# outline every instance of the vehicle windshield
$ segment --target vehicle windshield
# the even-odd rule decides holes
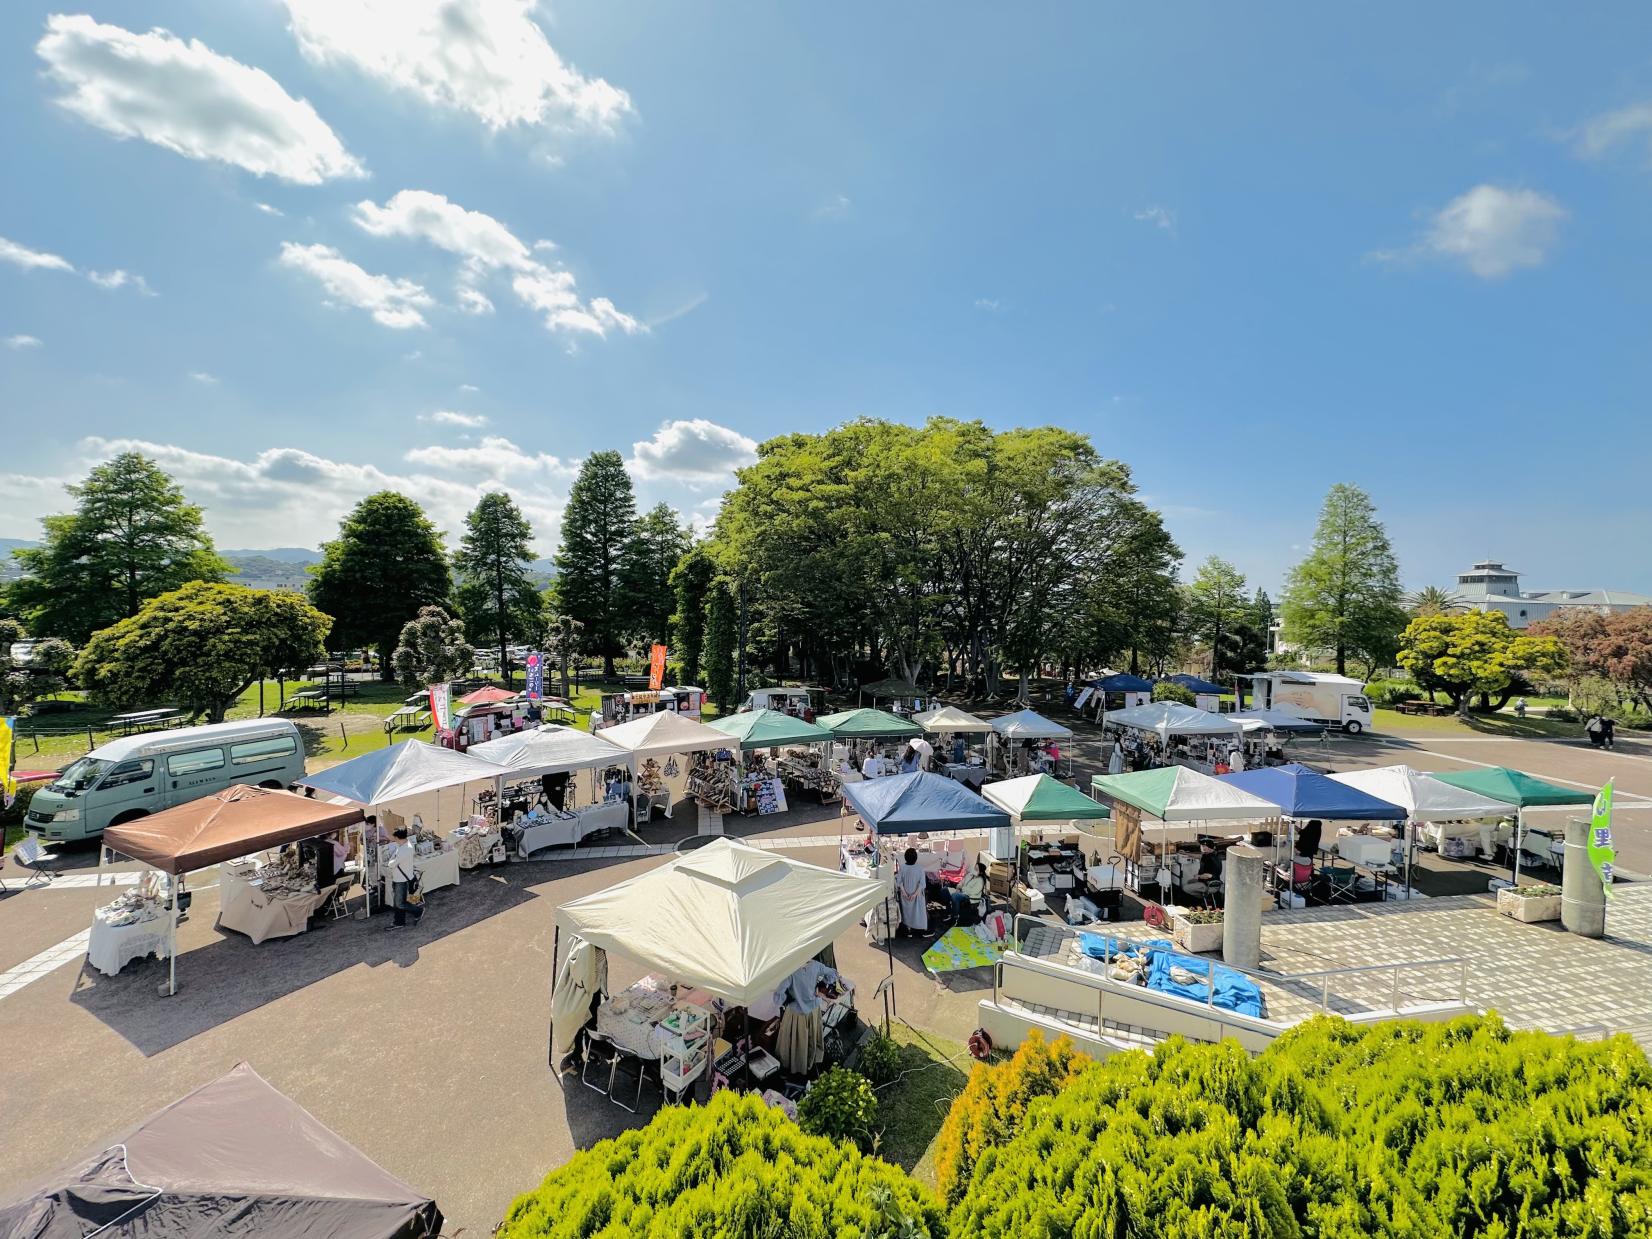
[[[1369,710],[1370,706],[1368,700],[1363,697],[1352,697],[1348,699],[1350,707],[1359,710]]]
[[[74,791],[83,791],[91,787],[111,766],[110,762],[89,757],[79,759],[63,770],[49,786],[50,790],[61,792]]]

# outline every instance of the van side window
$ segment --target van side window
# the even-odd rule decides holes
[[[150,779],[153,773],[153,759],[144,759],[125,762],[118,765],[102,780],[101,787],[106,789],[135,783]]]
[[[197,773],[222,767],[226,762],[222,748],[211,748],[196,751],[173,754],[167,758],[167,767],[169,774],[175,777]]]
[[[290,735],[271,739],[255,740],[232,744],[230,750],[232,764],[237,765],[251,764],[275,757],[289,755],[296,751],[296,739]]]

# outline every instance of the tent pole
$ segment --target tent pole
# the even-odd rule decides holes
[[[170,879],[172,908],[169,935],[169,975],[167,996],[173,996],[176,992],[177,931],[180,907],[179,875],[173,874]]]
[[[1412,870],[1413,856],[1415,849],[1415,823],[1408,818],[1405,824],[1405,879],[1406,899],[1408,903],[1412,896]]]
[[[552,1000],[552,1016],[548,1023],[548,1066],[554,1070],[556,1065],[554,1057],[554,996],[556,991],[557,959],[559,948],[560,925],[553,920],[553,942],[550,993]]]
[[[1523,806],[1516,805],[1516,822],[1513,873],[1513,885],[1518,886],[1518,881],[1520,874],[1520,865],[1523,840]]]

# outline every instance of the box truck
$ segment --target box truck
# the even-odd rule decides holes
[[[1250,680],[1254,693],[1254,708],[1296,715],[1310,721],[1340,728],[1351,735],[1370,729],[1373,717],[1371,704],[1365,693],[1365,683],[1348,677],[1332,674],[1291,671],[1263,671],[1239,676],[1240,681]]]

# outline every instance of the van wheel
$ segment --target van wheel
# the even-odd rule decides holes
[[[258,785],[260,788],[272,790],[280,790],[283,786],[282,782],[275,780],[265,780]]]
[[[108,825],[116,826],[140,819],[149,815],[146,810],[130,810],[116,816]]]
[[[1363,724],[1356,720],[1351,720],[1344,723],[1343,728],[1346,734],[1353,735],[1357,735],[1361,733],[1363,729]]]

